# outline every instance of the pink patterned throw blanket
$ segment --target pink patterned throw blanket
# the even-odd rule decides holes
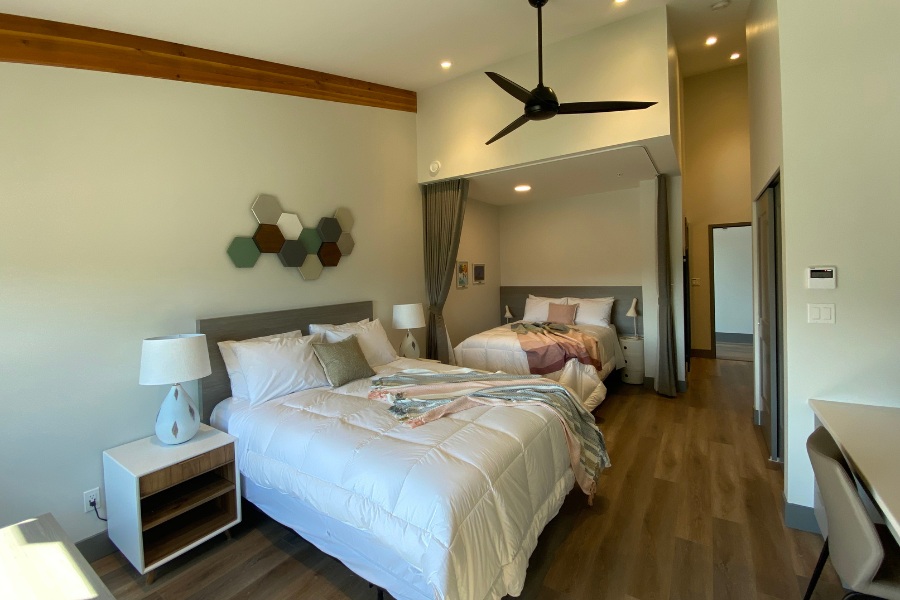
[[[565,326],[553,323],[516,323],[511,329],[518,334],[519,344],[526,355],[530,373],[543,375],[561,370],[570,359],[575,359],[584,364],[593,366],[598,369],[602,368],[598,339]]]

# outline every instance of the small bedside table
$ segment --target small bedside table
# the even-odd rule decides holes
[[[105,451],[103,455],[104,479],[109,537],[141,574],[148,574],[148,583],[153,581],[156,568],[240,522],[241,518],[240,479],[235,467],[235,437],[202,424],[196,436],[183,444],[167,445],[152,436]]]
[[[644,376],[644,342],[642,337],[630,336],[622,336],[619,338],[626,364],[622,372],[622,381],[631,384],[643,384]]]

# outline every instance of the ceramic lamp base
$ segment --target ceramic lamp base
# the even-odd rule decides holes
[[[199,413],[192,399],[179,384],[174,384],[163,401],[157,416],[155,431],[160,441],[166,444],[179,444],[192,439],[199,429],[200,422]]]
[[[408,329],[406,336],[400,346],[399,352],[402,357],[414,359],[420,358],[420,349],[414,337]]]

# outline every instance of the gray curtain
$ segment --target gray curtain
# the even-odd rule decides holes
[[[426,290],[429,304],[426,343],[426,357],[449,363],[452,351],[442,313],[455,272],[455,265],[465,210],[469,182],[463,178],[422,185],[424,229],[424,250]]]
[[[676,366],[670,280],[668,198],[667,181],[665,175],[657,175],[657,266],[658,288],[658,372],[655,382],[655,388],[658,393],[672,397],[676,395]]]

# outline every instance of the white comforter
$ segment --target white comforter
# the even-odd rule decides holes
[[[605,399],[606,389],[602,382],[612,371],[625,365],[615,326],[611,325],[607,327],[588,325],[580,325],[573,328],[598,339],[602,369],[598,370],[590,365],[586,365],[571,359],[562,370],[544,376],[570,387],[582,401],[587,410],[592,410]],[[501,371],[513,374],[529,374],[528,358],[519,343],[517,334],[511,330],[510,325],[503,325],[477,334],[466,339],[454,348],[456,363],[464,367],[489,371]]]
[[[453,600],[493,599],[521,593],[529,557],[545,524],[555,515],[574,482],[562,426],[556,416],[544,407],[476,407],[413,429],[395,420],[384,404],[366,399],[370,380],[360,380],[337,389],[306,390],[251,408],[245,402],[229,400],[218,405],[212,423],[238,437],[237,462],[241,473],[258,486],[293,496],[304,506],[359,531],[400,558],[406,565],[382,564],[366,568],[366,561],[377,562],[377,555],[360,562],[359,549],[351,540],[332,540],[332,532],[314,531],[315,525],[289,524],[310,539],[331,540],[324,549],[340,558],[343,552],[354,556],[346,564],[398,598],[435,598]],[[447,371],[444,365],[402,359],[378,369],[380,375],[415,366]]]

